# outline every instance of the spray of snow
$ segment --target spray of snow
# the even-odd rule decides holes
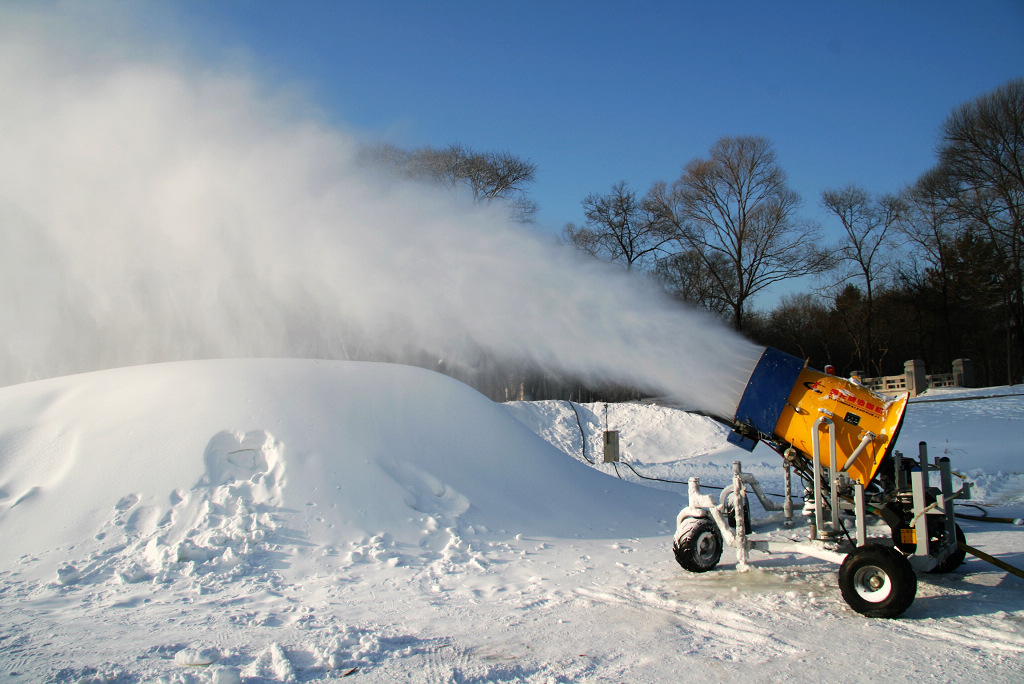
[[[698,312],[682,310],[649,283],[555,245],[494,209],[484,209],[434,188],[382,178],[357,165],[358,138],[316,118],[303,101],[235,68],[190,65],[183,55],[143,48],[110,29],[110,7],[102,14],[106,29],[93,26],[91,12],[65,20],[23,8],[0,10],[0,80],[6,90],[0,109],[0,292],[0,383],[6,384],[91,370],[167,360],[260,356],[421,361],[428,358],[472,368],[483,351],[499,358],[577,374],[589,380],[631,382],[730,416],[760,349]]]

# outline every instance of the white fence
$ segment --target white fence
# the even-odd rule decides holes
[[[913,397],[932,387],[974,387],[973,365],[970,359],[956,359],[953,363],[953,371],[949,373],[927,374],[923,360],[915,360],[904,362],[905,372],[901,375],[866,378],[859,372],[852,373],[853,377],[859,378],[864,385],[877,392],[892,396],[907,394]]]

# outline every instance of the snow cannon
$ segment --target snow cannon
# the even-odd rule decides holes
[[[789,460],[799,454],[813,470],[813,453],[822,461],[819,465],[836,473],[843,473],[867,487],[875,477],[896,442],[909,397],[894,398],[881,395],[856,382],[809,368],[803,360],[772,348],[766,348],[754,369],[738,404],[732,423],[735,430],[729,434],[729,441],[751,452],[758,441],[763,441],[781,453],[791,449]],[[827,427],[827,439],[823,440],[822,427]]]
[[[953,487],[953,472],[948,458],[929,460],[926,443],[920,442],[918,459],[905,457],[894,449],[909,399],[876,393],[859,382],[809,368],[803,359],[766,347],[752,371],[729,424],[733,429],[727,441],[748,451],[763,442],[783,457],[784,501],[780,503],[765,494],[756,477],[743,471],[741,462],[734,462],[732,480],[716,499],[702,491],[699,478],[689,479],[689,505],[678,514],[673,549],[677,562],[689,572],[705,572],[716,568],[726,545],[736,548],[737,570],[747,570],[750,552],[800,554],[839,564],[839,585],[843,598],[852,609],[869,617],[894,618],[908,609],[916,596],[917,572],[948,572],[959,566],[966,556],[965,538],[955,521],[954,500],[970,498],[970,483],[964,481],[958,490]],[[801,542],[790,530],[756,529],[750,523],[748,487],[766,512],[783,511],[783,528],[794,526],[792,472],[803,481],[803,512],[808,524],[807,540]]]

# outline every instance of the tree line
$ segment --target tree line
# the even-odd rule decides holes
[[[753,340],[807,358],[819,368],[830,362],[842,373],[858,370],[874,375],[901,374],[905,359],[923,359],[931,372],[948,372],[954,358],[972,358],[978,380],[986,384],[1020,383],[1024,359],[1024,79],[1017,78],[953,110],[939,128],[935,166],[906,186],[888,194],[872,194],[856,184],[824,190],[817,200],[825,215],[841,229],[839,241],[825,244],[820,223],[802,216],[802,200],[790,186],[770,140],[759,136],[723,137],[705,155],[689,161],[674,182],[658,181],[642,193],[623,181],[581,200],[584,221],[565,225],[561,240],[599,259],[654,277],[677,300],[710,311]],[[368,159],[413,177],[467,190],[475,202],[504,204],[516,220],[531,222],[538,208],[528,195],[537,166],[508,153],[477,153],[460,145],[407,151],[386,145],[368,149]],[[786,295],[771,309],[755,309],[756,298],[768,289],[799,278],[812,284],[805,293]],[[565,384],[533,378],[542,394],[565,394]],[[487,392],[498,399],[516,398],[506,383]],[[528,372],[515,375],[521,394]]]
[[[598,258],[651,273],[677,298],[716,313],[752,339],[845,371],[860,370],[874,376],[901,373],[905,359],[924,359],[929,368],[947,372],[954,358],[972,358],[982,383],[1019,383],[1024,363],[1024,79],[1016,79],[951,111],[939,130],[936,164],[914,182],[891,194],[874,195],[854,184],[821,192],[820,207],[842,228],[839,242],[823,244],[820,226],[800,216],[801,200],[789,186],[769,140],[754,136],[721,138],[705,156],[689,161],[674,183],[656,182],[643,195],[622,182],[582,200],[585,222],[565,226],[563,239]],[[750,306],[755,296],[774,284],[813,275],[813,291],[785,296],[774,309],[759,311]]]

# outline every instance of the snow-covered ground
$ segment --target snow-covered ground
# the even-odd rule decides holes
[[[315,681],[416,682],[941,681],[1018,682],[1024,669],[1024,582],[971,556],[954,574],[920,576],[917,600],[900,620],[871,620],[850,610],[839,595],[835,566],[795,556],[754,556],[750,572],[737,573],[731,549],[715,571],[695,576],[680,569],[669,551],[675,514],[685,503],[685,487],[636,476],[725,484],[734,459],[762,478],[767,492],[781,490],[780,459],[761,446],[751,454],[726,446],[724,428],[704,418],[658,404],[574,405],[564,402],[496,404],[445,376],[405,366],[348,362],[248,360],[172,363],[113,370],[0,388],[0,680],[15,682],[243,682]],[[993,516],[1024,517],[1024,395],[1003,388],[930,394],[910,404],[899,448],[910,453],[924,439],[976,483],[975,498]],[[968,543],[1017,566],[1024,566],[1024,526],[962,520]],[[605,427],[620,431],[623,466],[596,465]],[[754,507],[755,533],[784,535],[779,516]]]

